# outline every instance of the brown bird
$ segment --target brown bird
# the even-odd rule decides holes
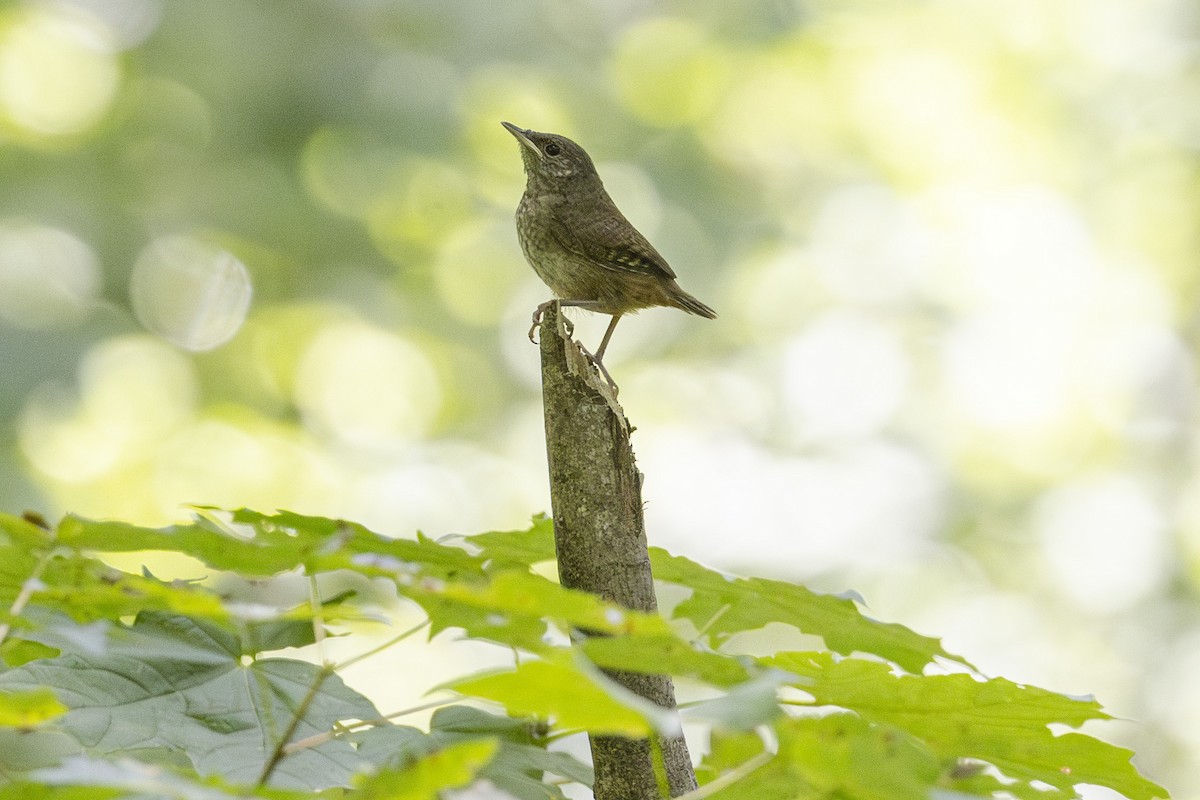
[[[516,213],[517,234],[527,261],[558,298],[539,305],[533,316],[530,338],[547,306],[555,302],[613,316],[592,359],[612,385],[613,381],[601,361],[620,316],[648,307],[671,306],[713,320],[717,313],[681,288],[669,264],[617,208],[606,191],[589,155],[575,142],[563,136],[522,129],[510,123],[501,123],[519,142],[528,183]]]

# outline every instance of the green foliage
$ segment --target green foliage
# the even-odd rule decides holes
[[[0,517],[0,596],[6,604],[0,706],[0,798],[170,797],[200,800],[318,797],[439,798],[442,792],[486,781],[520,800],[563,797],[563,783],[590,784],[590,768],[549,744],[580,731],[635,736],[678,731],[679,718],[617,686],[602,670],[669,673],[709,698],[683,708],[684,718],[710,727],[712,744],[697,773],[712,798],[838,797],[906,800],[936,796],[1071,798],[1082,783],[1105,785],[1135,800],[1167,796],[1131,766],[1128,752],[1081,733],[1059,730],[1109,718],[1098,704],[998,679],[983,680],[931,638],[863,616],[854,601],[776,581],[731,578],[659,550],[652,555],[656,576],[689,592],[667,617],[620,609],[593,596],[565,589],[532,569],[554,555],[551,525],[542,518],[526,531],[488,533],[449,542],[386,539],[354,523],[292,514],[204,510],[192,523],[159,530],[68,516],[54,531],[17,517]],[[513,666],[444,682],[460,700],[434,714],[428,731],[390,722],[391,714],[343,683],[320,644],[340,624],[380,610],[370,592],[349,592],[321,601],[317,581],[342,576],[349,585],[384,587],[426,614],[431,637],[449,631],[511,649]],[[169,582],[116,569],[100,560],[101,553],[158,551],[189,556],[211,571],[195,580]],[[781,623],[824,640],[829,649],[758,656],[733,651],[733,635]],[[311,601],[272,601],[271,582],[301,575],[313,579]],[[262,588],[252,603],[220,592],[222,574],[256,579]],[[503,711],[495,714],[470,704],[482,701]],[[388,658],[386,647],[364,656]]]
[[[700,628],[711,645],[718,646],[733,634],[762,627],[772,622],[789,624],[806,633],[820,635],[833,651],[847,655],[856,652],[874,653],[892,661],[907,670],[919,672],[936,657],[956,658],[943,650],[937,640],[919,635],[900,625],[880,623],[862,615],[853,600],[815,593],[801,586],[772,580],[732,578],[705,568],[685,558],[654,549],[650,552],[656,579],[679,584],[692,590],[691,597],[675,609],[675,617],[689,619]]]
[[[491,781],[494,785],[521,800],[541,800],[548,797],[563,797],[561,790],[542,781],[544,772],[589,786],[593,780],[592,769],[565,753],[546,749],[544,736],[537,725],[521,719],[494,715],[462,704],[441,709],[433,716],[428,734],[407,726],[375,726],[351,737],[358,743],[360,753],[368,762],[402,768],[418,760],[435,754],[447,747],[482,740],[498,746],[490,759],[478,772],[478,777]]]
[[[0,692],[0,726],[15,727],[31,727],[55,718],[67,711],[67,707],[58,701],[54,693],[44,686],[27,690],[11,692],[6,691]]]
[[[522,662],[513,670],[479,676],[456,682],[451,686],[464,694],[499,702],[516,715],[555,720],[562,728],[584,730],[597,733],[642,738],[657,729],[669,729],[671,716],[650,702],[635,695],[604,677],[602,673],[582,659],[572,658],[569,653],[558,653],[548,659]]]

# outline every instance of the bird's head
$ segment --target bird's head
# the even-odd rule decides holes
[[[519,141],[526,174],[531,181],[554,182],[582,178],[593,178],[597,176],[595,168],[586,151],[572,140],[560,135],[522,129],[508,122],[501,123]]]

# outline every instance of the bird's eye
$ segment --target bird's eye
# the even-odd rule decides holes
[[[560,154],[561,150],[560,146],[552,142],[545,145],[544,150],[547,155],[552,156],[556,156]]]

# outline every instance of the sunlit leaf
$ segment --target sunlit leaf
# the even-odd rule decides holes
[[[774,727],[779,750],[766,760],[750,735],[717,740],[715,753],[702,772],[711,797],[719,800],[815,798],[839,797],[869,800],[928,800],[942,770],[936,758],[918,741],[895,729],[872,725],[853,714],[843,713],[820,717],[781,718]]]
[[[481,574],[481,561],[462,549],[438,544],[427,539],[389,539],[348,521],[283,512],[267,514],[242,509],[232,513],[229,527],[207,517],[199,517],[194,523],[155,529],[114,521],[89,520],[74,516],[65,517],[59,525],[59,539],[66,545],[100,551],[122,552],[159,550],[186,553],[213,568],[260,576],[274,575],[304,567],[311,573],[347,568],[387,575],[421,572],[444,577],[466,574]]]
[[[838,796],[902,800],[927,800],[929,791],[941,773],[941,767],[937,759],[921,742],[897,730],[881,726],[874,726],[852,714],[835,714],[825,717],[782,720],[775,728],[779,739],[779,758],[784,759],[802,784],[814,788],[816,796]]]
[[[53,534],[21,518],[0,514],[0,607],[7,609],[24,586],[33,579],[30,603],[59,610],[79,620],[132,616],[143,610],[162,610],[222,620],[229,616],[221,601],[210,590],[186,582],[168,583],[145,576],[129,574],[113,568],[94,558],[76,551]]]
[[[97,560],[79,556],[53,560],[43,575],[42,586],[33,596],[32,602],[44,607],[60,610],[78,620],[117,619],[150,610],[178,613],[215,620],[229,620],[231,615],[223,601],[207,587],[185,582],[168,583],[155,579],[113,570]]]
[[[599,636],[586,638],[579,647],[598,666],[625,671],[693,677],[715,685],[725,687],[744,682],[750,678],[752,660],[741,657],[703,650],[672,634],[637,636]]]
[[[690,619],[716,646],[735,633],[759,629],[774,621],[794,626],[804,633],[821,636],[832,650],[846,654],[857,652],[873,653],[893,661],[909,671],[919,672],[936,657],[956,658],[942,648],[938,640],[917,634],[902,625],[878,622],[863,615],[852,600],[812,592],[801,585],[765,579],[730,577],[704,567],[686,558],[651,547],[652,566],[656,580],[679,584],[692,590],[692,595],[673,609],[675,617]]]
[[[50,551],[54,545],[50,533],[22,518],[0,513],[0,622],[5,621],[3,616],[25,584],[35,573],[41,555]]]
[[[481,533],[466,537],[465,541],[472,547],[479,548],[481,557],[488,561],[502,565],[517,565],[526,567],[555,558],[555,548],[553,522],[549,517],[541,516],[536,518],[528,530]]]
[[[885,664],[861,659],[837,659],[827,652],[779,654],[764,661],[807,679],[798,686],[814,698],[814,704],[838,706],[859,712],[865,719],[898,727],[921,739],[943,758],[977,758],[999,767],[1007,776],[1027,781],[1036,780],[1066,790],[1081,782],[1107,786],[1135,800],[1167,796],[1162,788],[1140,776],[1129,761],[1133,752],[1078,733],[1053,734],[1051,724],[1078,726],[1089,720],[1110,719],[1095,700],[1075,698],[997,678],[984,681],[965,674],[924,676],[898,675]]]
[[[27,552],[35,552],[53,546],[55,537],[52,532],[25,518],[0,512],[0,547],[14,547]]]
[[[567,589],[536,574],[509,570],[496,573],[490,581],[425,581],[402,586],[399,590],[421,605],[432,620],[431,630],[435,633],[450,627],[463,628],[470,636],[538,652],[546,649],[547,620],[554,621],[563,630],[574,628],[600,633],[627,634],[642,636],[668,636],[668,624],[659,615],[632,611],[607,602],[589,593]]]
[[[697,779],[701,785],[707,784],[718,777],[742,766],[765,751],[765,746],[760,735],[748,731],[714,730],[710,737],[709,750],[696,770]]]
[[[559,656],[553,660],[531,660],[521,663],[515,670],[489,673],[450,682],[447,686],[465,694],[493,701],[503,705],[511,714],[549,720],[559,728],[586,730],[590,732],[643,738],[654,730],[667,731],[676,729],[678,725],[674,715],[638,696],[607,678],[597,669],[581,661]]]
[[[23,691],[0,691],[0,726],[27,728],[59,716],[67,711],[67,707],[60,703],[49,689],[40,688]]]
[[[670,630],[663,619],[656,614],[633,611],[605,601],[590,593],[568,589],[535,574],[508,571],[499,573],[488,582],[452,582],[429,584],[409,590],[409,595],[420,601],[422,594],[429,594],[443,600],[488,611],[495,614],[538,619],[549,618],[564,625],[601,633],[662,634]]]
[[[10,635],[0,646],[0,656],[6,666],[13,667],[41,658],[48,658],[57,655],[58,651],[42,644],[24,639],[14,638]]]
[[[470,783],[495,756],[499,748],[497,740],[475,739],[435,750],[403,768],[381,772],[356,782],[355,797],[365,800],[439,800],[442,790],[463,787]]]

